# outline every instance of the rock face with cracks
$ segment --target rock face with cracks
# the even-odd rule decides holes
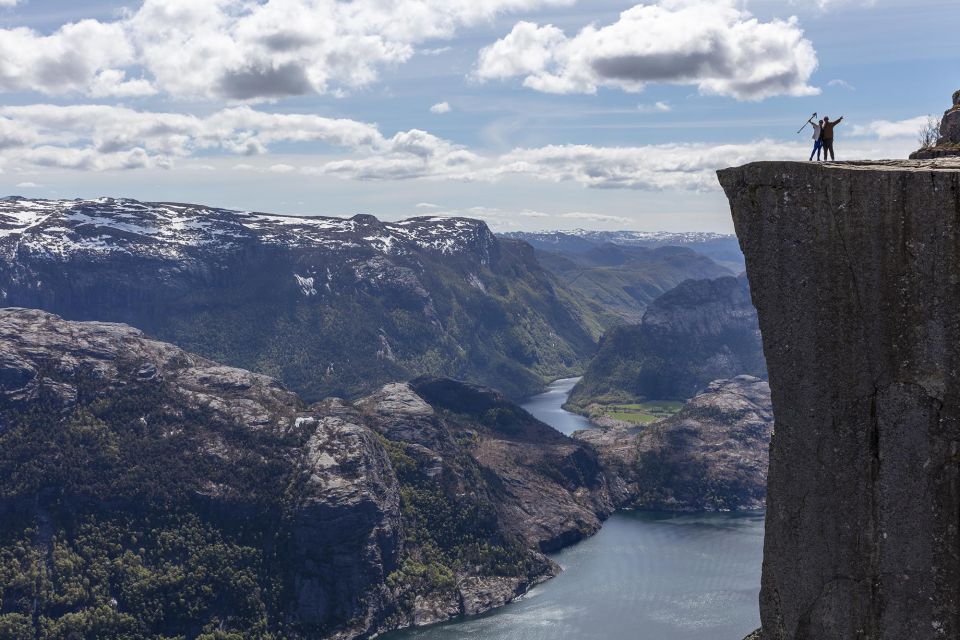
[[[760,320],[776,422],[771,448],[761,607],[764,640],[881,639],[931,640],[960,637],[960,262],[960,161],[939,160],[815,164],[779,162],[757,163],[718,172],[730,202]]]

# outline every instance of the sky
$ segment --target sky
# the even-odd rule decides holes
[[[713,173],[719,168],[755,160],[806,159],[812,145],[808,128],[796,133],[812,112],[845,119],[837,130],[837,159],[903,158],[918,146],[917,135],[929,115],[942,115],[960,82],[956,34],[960,21],[960,2],[953,0],[445,0],[0,0],[0,194],[47,198],[129,197],[149,201],[174,201],[287,214],[348,216],[365,212],[389,221],[417,215],[462,215],[484,219],[497,231],[579,228],[730,232],[729,210]]]

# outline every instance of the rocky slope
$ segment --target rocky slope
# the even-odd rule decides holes
[[[0,199],[0,305],[45,309],[69,319],[125,322],[206,357],[276,377],[310,401],[331,395],[356,397],[385,383],[424,374],[443,375],[494,385],[516,398],[540,389],[546,379],[574,372],[595,349],[594,338],[570,296],[558,290],[525,243],[495,237],[482,222],[467,219],[421,218],[386,224],[369,215],[349,219],[281,217],[179,204],[106,199],[65,201]]]
[[[746,278],[723,277],[715,280],[689,280],[656,299],[646,312],[640,325],[616,327],[603,337],[599,351],[589,365],[585,374],[571,394],[568,406],[583,412],[593,403],[628,402],[651,400],[684,400],[693,396],[713,380],[745,374],[765,376],[765,368],[756,313],[752,305]]]
[[[689,248],[668,246],[655,248],[623,246],[607,243],[582,252],[558,252],[537,250],[536,255],[539,263],[554,275],[562,286],[585,301],[585,305],[598,319],[602,332],[616,325],[639,323],[647,307],[654,299],[688,279],[710,279],[733,274],[709,258]]]
[[[960,156],[960,89],[954,93],[952,98],[953,102],[951,108],[947,110],[941,120],[940,127],[940,136],[933,147],[925,148],[919,150],[910,155],[910,159],[932,159],[945,157]]]
[[[388,385],[354,404],[331,398],[309,407],[271,378],[217,364],[119,324],[70,322],[37,310],[0,309],[0,635],[6,638],[124,637],[360,638],[384,630],[481,612],[511,600],[558,570],[542,553],[594,532],[613,506],[593,450],[554,432],[493,391],[438,378]]]
[[[960,360],[960,160],[815,163],[758,163],[719,172],[742,244],[764,339],[777,426],[771,450],[761,612],[764,640],[841,638],[934,640],[960,637],[960,382],[957,365]]]
[[[648,427],[617,426],[577,432],[574,437],[595,447],[607,472],[611,490],[619,505],[634,508],[695,511],[763,509],[766,490],[769,445],[773,426],[769,386],[761,379],[749,376],[739,376],[732,379],[714,381],[702,392],[687,402],[678,414]]]

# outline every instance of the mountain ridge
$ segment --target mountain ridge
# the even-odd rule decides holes
[[[0,201],[0,305],[45,309],[70,319],[125,322],[211,359],[278,377],[311,401],[330,395],[357,397],[387,382],[433,373],[495,385],[515,398],[539,391],[549,378],[575,373],[596,345],[578,302],[557,288],[525,243],[495,237],[484,222],[460,218],[421,217],[388,224],[366,214],[347,219],[276,216],[198,206],[112,199],[57,201],[10,198]]]

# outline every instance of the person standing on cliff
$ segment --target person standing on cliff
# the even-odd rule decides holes
[[[816,155],[818,161],[820,161],[820,155],[822,144],[822,129],[824,122],[822,118],[818,123],[814,122],[813,118],[807,121],[812,125],[813,133],[814,146],[810,156],[810,161],[813,160],[814,155]]]
[[[821,134],[822,141],[823,155],[824,160],[827,160],[828,154],[831,161],[835,160],[833,145],[834,137],[834,127],[839,124],[843,120],[843,116],[834,121],[830,121],[829,116],[824,116]]]

